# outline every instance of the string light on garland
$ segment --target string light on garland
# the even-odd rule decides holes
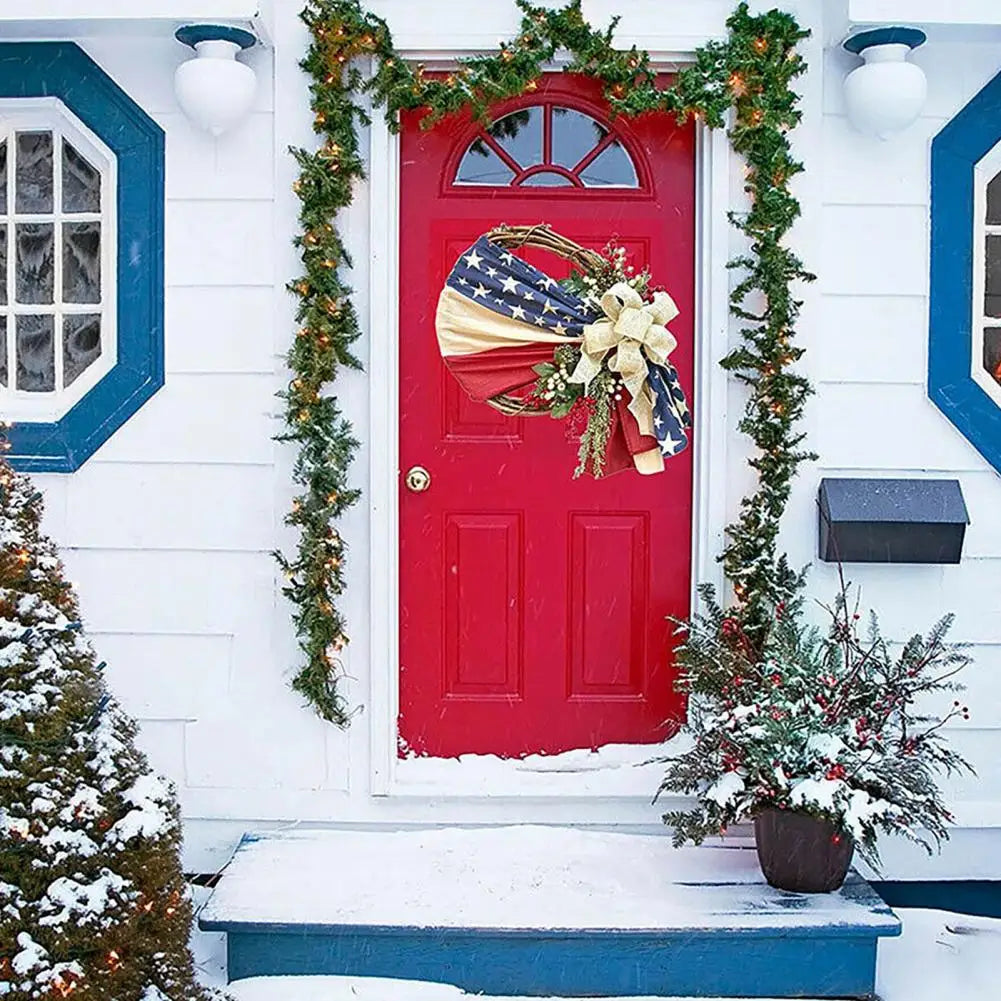
[[[777,10],[752,15],[742,2],[728,20],[728,39],[703,45],[667,88],[662,87],[645,51],[616,49],[612,41],[617,18],[603,32],[589,26],[577,0],[555,10],[516,0],[523,16],[519,33],[493,54],[465,58],[446,74],[434,75],[400,57],[385,21],[363,9],[360,0],[309,0],[301,16],[313,39],[301,65],[310,78],[311,110],[320,148],[293,150],[301,172],[292,188],[300,199],[301,236],[296,239],[305,272],[288,286],[298,299],[298,331],[287,356],[293,379],[284,393],[286,429],[278,437],[299,447],[293,477],[300,490],[285,521],[300,532],[294,556],[277,554],[305,662],[292,682],[323,718],[343,726],[350,716],[337,684],[338,654],[348,640],[336,602],[344,590],[344,544],[330,527],[360,496],[348,483],[348,468],[358,445],[334,398],[324,391],[342,366],[360,367],[350,348],[360,334],[350,292],[339,271],[351,262],[331,221],[351,202],[353,184],[364,176],[356,129],[368,120],[357,98],[367,91],[395,131],[402,110],[423,109],[423,128],[461,109],[487,120],[491,104],[533,91],[558,49],[571,54],[565,70],[598,79],[614,116],[660,111],[722,129],[729,109],[737,109],[729,135],[733,150],[747,161],[746,186],[752,211],[733,220],[755,249],[730,263],[744,273],[731,295],[731,312],[745,323],[741,343],[721,364],[751,391],[740,428],[755,444],[758,487],[742,501],[740,517],[728,527],[722,562],[737,602],[732,616],[755,642],[768,627],[772,609],[791,593],[796,578],[777,551],[778,527],[798,465],[813,455],[802,450],[803,435],[796,428],[811,387],[790,368],[803,353],[790,345],[799,309],[793,286],[812,277],[782,242],[801,211],[787,184],[803,167],[792,158],[787,134],[800,119],[793,82],[806,68],[795,47],[807,34],[791,15]],[[375,72],[367,79],[352,60],[371,55]],[[766,307],[753,313],[744,303],[760,297]]]

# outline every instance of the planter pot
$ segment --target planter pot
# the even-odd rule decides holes
[[[755,816],[755,833],[759,862],[768,883],[776,888],[793,892],[814,893],[830,892],[841,887],[851,863],[855,844],[850,837],[839,833],[831,823],[795,811],[767,809]]]

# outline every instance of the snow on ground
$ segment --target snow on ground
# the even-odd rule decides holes
[[[896,939],[881,939],[878,952],[877,992],[882,1001],[996,1001],[1001,995],[1001,975],[998,960],[1001,955],[1001,920],[982,918],[934,910],[899,908],[896,912],[903,922],[903,935]]]
[[[1001,921],[931,910],[897,909],[903,924],[903,935],[896,939],[882,939],[879,947],[878,990],[881,1001],[995,1001],[1001,994],[997,958],[1001,951]],[[233,1001],[461,1001],[470,996],[448,985],[348,977],[279,977],[246,979],[228,987]],[[196,931],[192,943],[202,978],[206,984],[223,984],[225,964],[224,936]]]
[[[191,948],[199,981],[208,986],[221,986],[226,984],[226,933],[201,931],[197,926],[197,915],[211,895],[212,890],[206,887],[190,884],[189,889],[196,915],[191,936]]]
[[[233,1001],[559,1001],[559,999],[525,998],[510,998],[496,999],[481,995],[469,995],[457,988],[444,985],[372,978],[330,977],[277,977],[273,978],[254,978],[235,983],[229,988]],[[672,1001],[661,997],[631,997],[620,1001]],[[722,999],[699,999],[699,1001],[722,1001]],[[606,997],[605,1001],[617,1001]]]

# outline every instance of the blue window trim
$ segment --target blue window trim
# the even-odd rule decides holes
[[[161,128],[81,49],[73,43],[0,43],[0,98],[57,97],[116,153],[118,174],[117,211],[118,241],[117,284],[117,365],[56,423],[17,422],[11,430],[9,458],[16,468],[28,471],[73,472],[164,384],[164,136]]]
[[[1001,407],[974,379],[972,358],[975,166],[1001,139],[1001,73],[992,80],[938,133],[931,146],[931,230],[928,397],[996,470],[1001,473]]]

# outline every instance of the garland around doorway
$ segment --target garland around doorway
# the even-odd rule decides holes
[[[292,377],[283,394],[285,427],[277,438],[297,445],[294,481],[299,491],[285,520],[300,533],[294,555],[277,553],[304,660],[292,684],[325,720],[344,726],[351,717],[340,687],[340,652],[348,640],[338,602],[345,589],[345,545],[336,523],[361,494],[349,486],[349,467],[358,444],[329,387],[341,367],[361,368],[351,347],[362,333],[342,269],[351,263],[335,223],[338,213],[351,203],[355,183],[364,176],[358,133],[369,121],[358,99],[367,92],[384,109],[390,128],[397,129],[399,111],[424,108],[423,128],[462,108],[487,119],[491,103],[532,91],[558,50],[572,57],[563,70],[599,79],[613,116],[669,111],[681,122],[695,115],[711,128],[727,128],[731,147],[745,162],[750,211],[730,214],[731,223],[747,238],[750,250],[729,263],[741,275],[731,294],[731,312],[742,322],[741,343],[720,362],[749,392],[739,429],[753,442],[757,486],[743,499],[739,516],[727,529],[722,564],[735,596],[731,615],[750,638],[765,631],[773,608],[793,593],[797,579],[776,547],[779,524],[798,465],[808,457],[798,425],[811,386],[791,368],[803,353],[793,342],[799,308],[794,284],[813,279],[783,241],[801,211],[789,183],[804,168],[792,157],[788,135],[801,118],[793,82],[806,68],[795,47],[807,34],[791,15],[777,10],[754,16],[742,2],[728,20],[728,38],[706,43],[666,89],[659,86],[647,52],[612,45],[617,19],[603,32],[588,25],[577,0],[556,11],[516,0],[523,16],[518,34],[492,54],[459,60],[451,73],[431,75],[397,54],[386,21],[364,10],[359,0],[309,0],[301,15],[313,39],[301,65],[308,75],[318,149],[292,149],[301,171],[293,187],[300,200],[298,246],[304,268],[288,287],[297,298],[297,332],[287,358]],[[362,58],[370,60],[371,76],[360,68]]]

